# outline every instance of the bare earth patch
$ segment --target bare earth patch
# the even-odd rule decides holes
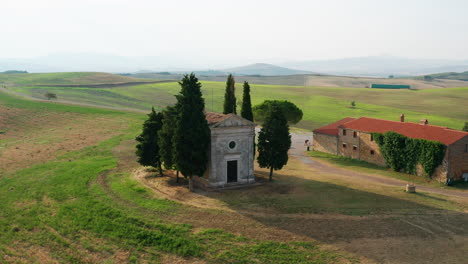
[[[77,150],[90,146],[116,135],[127,126],[125,123],[113,118],[98,117],[90,115],[71,113],[61,113],[34,111],[25,109],[19,109],[0,106],[0,128],[6,132],[0,135],[0,171],[12,171],[29,167],[33,165],[42,163],[53,159],[58,155]]]

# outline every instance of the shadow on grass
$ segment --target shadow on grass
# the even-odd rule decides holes
[[[386,167],[371,163],[361,160],[354,159],[347,157],[343,156],[339,156],[321,152],[316,151],[308,152],[308,156],[329,162],[337,165],[346,169],[350,169],[356,171],[361,171],[369,173],[374,173],[394,178],[401,180],[414,182],[419,183],[437,183],[429,178],[423,177],[400,172],[396,172]]]
[[[468,223],[467,214],[456,211],[457,207],[449,201],[423,193],[405,194],[400,198],[360,190],[330,183],[317,181],[276,173],[273,182],[267,182],[267,172],[256,172],[257,179],[265,184],[252,189],[227,190],[216,194],[209,193],[205,195],[224,201],[233,210],[264,225],[269,226],[301,236],[305,236],[326,243],[335,243],[343,245],[343,249],[356,252],[360,255],[378,262],[401,263],[424,263],[428,258],[428,252],[407,247],[407,243],[417,242],[430,248],[432,240],[441,239],[453,240],[451,235],[468,236],[468,229],[459,227],[457,223]],[[380,254],[387,250],[389,238],[392,242],[393,250],[401,250],[401,254],[387,255]],[[454,250],[453,254],[460,254],[462,245],[453,243],[440,250]],[[438,258],[434,254],[430,253],[431,257]],[[355,243],[351,241],[362,241]]]

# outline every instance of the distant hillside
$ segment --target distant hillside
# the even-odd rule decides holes
[[[292,69],[278,66],[270,64],[260,63],[259,63],[238,67],[226,69],[221,70],[221,71],[234,74],[235,75],[255,75],[270,76],[289,75],[306,74],[310,74],[311,72],[299,70]]]
[[[459,73],[455,72],[449,72],[433,74],[431,74],[429,75],[435,79],[446,79],[453,80],[468,81],[468,71],[466,71],[464,72]],[[422,79],[425,77],[423,76],[419,76],[418,79]]]
[[[245,80],[252,84],[283,85],[331,87],[365,88],[375,83],[383,84],[402,85],[410,85],[412,89],[435,89],[455,87],[468,87],[468,81],[444,79],[436,79],[431,81],[427,81],[422,78],[376,78],[364,77],[342,76],[311,74],[302,74],[298,75],[263,76],[257,75],[239,75],[235,76],[236,83],[243,83]],[[151,73],[138,73],[127,75],[137,78],[150,78],[154,80],[180,80],[183,74]],[[225,82],[227,75],[203,75],[197,73],[197,77],[201,80],[206,81],[212,81]]]
[[[81,85],[104,84],[130,83],[135,82],[148,82],[153,81],[148,79],[141,79],[125,76],[107,73],[97,72],[62,72],[60,73],[15,73],[11,74],[7,73],[0,73],[0,83],[5,83],[8,85],[22,86],[41,85]]]
[[[468,61],[441,60],[425,59],[419,59],[403,58],[391,56],[371,56],[365,57],[348,58],[331,60],[315,60],[293,61],[279,63],[281,66],[327,74],[338,75],[364,76],[385,77],[390,75],[401,76],[411,76],[443,72],[464,71],[468,70]]]

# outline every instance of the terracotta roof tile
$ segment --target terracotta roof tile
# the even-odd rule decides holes
[[[340,120],[333,123],[319,128],[314,130],[314,132],[322,134],[333,135],[338,135],[338,127],[343,124],[353,120],[355,120],[356,119],[351,117],[347,117],[345,118]]]
[[[222,121],[227,118],[232,114],[225,115],[220,113],[210,112],[206,112],[205,115],[206,115],[206,119],[208,123],[208,125],[212,125]]]
[[[400,122],[364,117],[362,117],[339,125],[339,127],[344,128],[367,132],[375,132],[384,133],[389,131],[393,131],[395,132],[411,138],[423,139],[442,142],[443,144],[448,145],[452,144],[466,136],[468,136],[468,132],[465,132],[451,129],[444,127],[407,122]]]

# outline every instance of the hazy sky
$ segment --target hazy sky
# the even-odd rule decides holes
[[[468,1],[464,0],[361,0],[314,0],[255,1],[251,0],[221,1],[200,0],[194,1],[158,0],[2,0],[0,16],[0,58],[32,57],[65,52],[81,53],[85,52],[115,54],[125,56],[165,56],[177,58],[188,56],[194,60],[204,60],[208,62],[218,62],[224,60],[281,60],[324,59],[379,55],[383,54],[416,58],[468,59]]]

